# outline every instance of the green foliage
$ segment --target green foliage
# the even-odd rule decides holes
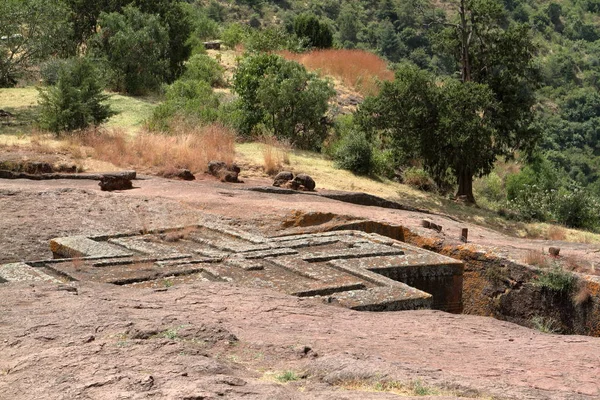
[[[168,61],[168,71],[167,76],[168,82],[173,82],[183,71],[185,62],[189,57],[191,53],[191,47],[188,42],[192,29],[192,25],[190,16],[182,6],[182,2],[175,0],[134,0],[134,5],[138,7],[144,13],[158,16],[161,24],[167,29],[168,37],[168,44],[166,52],[166,57]]]
[[[398,36],[392,23],[388,19],[381,24],[379,29],[378,40],[378,46],[381,55],[393,62],[398,62],[406,51]]]
[[[221,33],[221,39],[224,45],[230,48],[234,48],[243,41],[247,34],[246,29],[242,25],[237,23],[233,23],[228,25],[226,29]]]
[[[285,49],[296,52],[302,51],[307,45],[305,38],[301,38],[295,35],[289,35],[282,27],[270,27],[263,29],[253,29],[249,30],[243,42],[247,51],[256,53],[269,52]]]
[[[294,21],[293,29],[296,35],[301,38],[306,38],[309,46],[319,48],[328,48],[332,46],[333,42],[333,34],[328,24],[321,21],[313,15],[309,14],[300,14]]]
[[[360,28],[360,21],[358,18],[357,12],[350,4],[346,3],[342,9],[337,19],[338,31],[338,40],[342,45],[344,47],[354,47],[358,40],[358,35]]]
[[[53,132],[58,135],[63,132],[83,129],[91,125],[98,125],[106,120],[113,114],[106,102],[108,96],[102,93],[103,87],[100,81],[99,73],[92,60],[84,58],[71,60],[60,68],[56,85],[40,91],[40,104],[41,108],[40,121],[40,126]]]
[[[168,32],[156,16],[143,13],[137,8],[129,6],[123,9],[123,13],[101,13],[99,20],[102,29],[93,39],[90,44],[93,54],[106,60],[112,74],[110,85],[114,90],[131,94],[142,94],[158,89],[168,76],[168,51],[169,41]]]
[[[193,80],[179,79],[167,88],[166,93],[166,100],[157,107],[155,109],[152,116],[148,122],[148,129],[162,131],[169,131],[171,122],[178,118],[182,118],[189,122],[203,124],[214,122],[219,116],[219,109],[220,101],[218,97],[207,82],[199,80]]]
[[[245,115],[241,128],[241,134],[249,135],[258,124],[262,124],[279,139],[285,139],[299,148],[308,149],[319,149],[327,131],[321,121],[328,107],[328,101],[335,93],[330,82],[317,78],[316,74],[308,73],[304,67],[297,63],[286,60],[279,56],[271,54],[260,54],[248,57],[241,62],[233,78],[233,86],[240,99],[239,106]]]
[[[534,316],[531,320],[532,326],[537,330],[544,333],[555,334],[559,334],[562,330],[559,322],[554,319],[550,317]]]
[[[367,139],[363,132],[351,131],[342,138],[337,146],[334,154],[334,158],[336,167],[348,170],[356,174],[363,175],[371,173],[374,166],[373,159],[373,151],[371,143]]]
[[[168,37],[168,44],[165,55],[167,62],[166,78],[171,82],[181,74],[184,62],[191,55],[191,47],[188,42],[192,29],[191,19],[182,2],[173,0],[64,0],[71,10],[70,19],[74,27],[72,39],[77,45],[87,44],[88,40],[97,34],[98,27],[105,28],[100,22],[101,14],[123,13],[127,7],[135,7],[144,13],[156,16],[162,26],[166,29]]]
[[[62,3],[51,2],[43,0],[2,0],[0,6],[0,87],[7,87],[14,86],[20,78],[30,71],[33,65],[53,54],[63,54],[68,52],[71,26],[67,21],[67,11]]]
[[[553,291],[569,295],[575,287],[578,279],[571,272],[565,271],[559,267],[554,267],[548,270],[541,271],[533,281],[534,285]]]
[[[203,81],[214,87],[225,86],[225,81],[223,75],[224,70],[216,60],[204,54],[196,54],[190,58],[186,65],[185,73],[182,75],[182,79],[191,80],[198,80]]]
[[[300,379],[297,374],[293,371],[286,371],[282,373],[277,375],[276,376],[275,378],[280,382],[284,383],[296,381]]]
[[[587,190],[576,186],[568,189],[563,189],[558,192],[557,197],[554,203],[553,211],[557,221],[569,227],[578,228],[584,228],[593,230],[598,228],[600,221],[600,203],[597,198],[591,195]]]
[[[67,59],[62,59],[52,58],[40,64],[40,74],[43,81],[46,85],[55,85],[58,81],[59,75],[61,70],[65,68],[70,61]]]
[[[413,187],[419,190],[426,191],[434,191],[437,189],[435,183],[428,173],[424,169],[415,167],[410,167],[402,172],[402,183]]]
[[[443,180],[448,169],[458,176],[466,172],[470,174],[484,174],[490,172],[496,157],[496,150],[494,145],[498,140],[498,132],[494,127],[491,120],[491,114],[496,105],[491,92],[486,86],[470,82],[464,83],[454,80],[447,80],[440,84],[429,74],[413,66],[401,65],[396,72],[396,79],[392,82],[383,82],[379,96],[366,100],[360,110],[358,119],[364,129],[368,131],[378,130],[391,139],[392,145],[405,154],[414,154],[423,160],[425,169],[432,174],[436,182]]]

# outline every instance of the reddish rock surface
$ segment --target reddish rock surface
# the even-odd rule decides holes
[[[51,285],[1,285],[0,294],[0,399],[97,399],[128,398],[209,399],[216,398],[305,399],[337,399],[396,398],[394,394],[341,390],[340,381],[353,383],[389,381],[420,382],[425,386],[441,388],[445,398],[518,399],[600,399],[600,338],[549,335],[489,318],[424,311],[392,313],[361,313],[265,291],[254,291],[225,284],[193,283],[157,291],[81,283],[76,294]],[[458,237],[462,228],[469,227],[469,244],[483,245],[516,259],[542,246],[557,245],[563,253],[599,262],[600,254],[589,245],[559,242],[521,241],[481,227],[421,213],[353,205],[306,194],[277,195],[237,190],[252,184],[271,184],[260,181],[234,187],[208,179],[189,182],[152,178],[135,181],[135,189],[120,193],[101,193],[94,181],[48,181],[0,180],[0,263],[51,257],[47,241],[53,237],[110,233],[196,223],[200,219],[218,218],[247,231],[277,235],[300,227],[284,228],[282,222],[299,210],[334,214],[333,221],[354,218],[372,219],[406,226],[415,231],[427,231],[433,238]],[[267,377],[289,370],[307,378],[283,385]],[[424,217],[445,227],[440,235],[419,225]]]
[[[346,391],[339,386],[344,382],[373,381],[418,382],[426,388],[438,388],[449,396],[436,398],[527,399],[599,399],[600,338],[548,335],[490,318],[449,314],[433,311],[413,311],[389,313],[370,313],[353,311],[268,291],[245,289],[226,284],[197,283],[158,290],[125,288],[108,285],[83,283],[72,284],[76,292],[52,285],[10,285],[2,288],[0,335],[0,399],[78,398],[93,399],[128,398],[211,399],[215,398],[322,399],[395,398],[389,393]],[[301,380],[281,385],[267,376],[293,370]]]

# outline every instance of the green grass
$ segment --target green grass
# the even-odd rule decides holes
[[[36,88],[32,87],[24,88],[10,88],[0,89],[0,108],[14,115],[14,117],[7,120],[0,119],[0,135],[26,135],[32,133],[39,114],[38,97],[38,92]]]
[[[23,88],[16,88],[0,89],[0,108],[15,115],[8,121],[0,120],[0,135],[26,135],[33,132],[39,113],[39,107],[38,103],[39,95],[38,90],[34,87],[27,87]],[[110,118],[105,125],[106,127],[123,129],[130,134],[134,134],[142,127],[145,120],[150,117],[158,102],[157,98],[151,97],[132,97],[112,93],[108,102],[112,109],[118,113]]]
[[[115,116],[111,117],[105,125],[111,128],[120,128],[125,130],[131,134],[135,134],[143,125],[144,121],[150,117],[158,102],[155,98],[147,97],[137,97],[125,96],[117,94],[111,94],[109,103],[112,109],[118,113]]]
[[[276,375],[275,378],[276,380],[282,383],[285,383],[299,380],[301,378],[293,371],[288,371],[285,371],[280,374]]]
[[[576,277],[570,272],[566,271],[559,267],[553,267],[551,270],[543,271],[533,280],[533,284],[539,287],[543,287],[556,292],[561,292],[567,294],[571,293],[573,290],[577,281]]]
[[[561,332],[560,324],[554,318],[548,317],[535,316],[530,320],[534,328],[539,331],[545,333],[553,334],[557,334]]]

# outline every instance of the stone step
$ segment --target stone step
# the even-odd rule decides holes
[[[52,239],[50,242],[50,248],[54,255],[59,257],[66,258],[91,257],[114,258],[134,256],[134,253],[130,252],[106,242],[97,241],[81,236],[74,236],[72,237],[65,237]]]
[[[47,274],[41,270],[33,267],[25,263],[19,262],[20,263],[15,263],[0,265],[0,283],[22,282],[26,281],[60,283],[59,280]]]

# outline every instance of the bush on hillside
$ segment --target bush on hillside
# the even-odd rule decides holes
[[[348,170],[356,174],[363,175],[371,173],[374,165],[373,160],[373,148],[363,132],[351,131],[342,138],[337,145],[335,150],[334,157],[336,167]]]
[[[58,135],[62,132],[67,132],[85,128],[91,125],[98,125],[108,119],[113,113],[105,102],[109,97],[103,93],[103,86],[98,69],[90,59],[83,58],[67,61],[59,67],[55,86],[40,90],[40,101],[41,111],[39,124],[43,129],[47,129]]]
[[[258,125],[262,125],[279,139],[285,140],[302,149],[320,149],[327,132],[322,120],[328,108],[328,101],[335,93],[331,83],[318,77],[314,74],[307,72],[305,68],[296,62],[288,61],[277,55],[271,54],[257,54],[242,61],[233,77],[233,88],[240,98],[238,103],[244,119],[240,128],[243,135],[250,135]]]
[[[301,38],[306,38],[309,46],[319,48],[330,48],[333,44],[333,34],[328,24],[319,20],[318,18],[310,14],[300,14],[294,21],[293,28],[296,35]]]
[[[196,80],[203,81],[214,87],[221,87],[225,85],[225,81],[223,76],[224,68],[215,60],[207,55],[201,54],[196,54],[189,59],[185,66],[185,71],[181,79]]]
[[[171,123],[177,119],[182,118],[188,122],[203,125],[216,121],[219,115],[219,109],[220,101],[218,97],[207,82],[198,80],[191,80],[179,79],[167,88],[166,95],[166,100],[155,109],[152,116],[148,122],[148,128],[155,131],[169,131]]]
[[[428,173],[424,169],[415,167],[410,167],[402,172],[402,183],[413,187],[419,190],[430,192],[436,190],[436,185],[434,181]]]

